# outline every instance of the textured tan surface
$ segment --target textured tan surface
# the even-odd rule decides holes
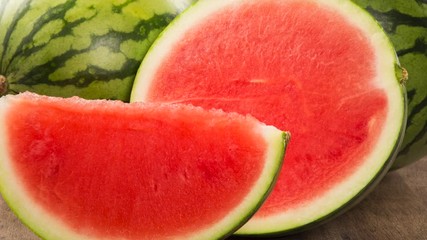
[[[414,164],[402,169],[389,173],[372,193],[363,201],[351,210],[326,224],[314,229],[295,235],[287,237],[279,238],[284,240],[297,239],[305,240],[306,239],[320,240],[341,239],[345,240],[358,239],[415,239],[420,240],[427,239],[427,158],[424,159]],[[21,223],[9,209],[2,199],[0,199],[0,240],[35,240],[39,239]]]

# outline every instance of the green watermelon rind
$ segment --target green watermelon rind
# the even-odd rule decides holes
[[[340,195],[335,198],[327,198],[334,204],[330,204],[325,208],[319,207],[309,212],[304,212],[307,216],[296,213],[287,215],[291,219],[285,222],[276,217],[270,221],[261,220],[257,221],[251,220],[235,233],[239,236],[279,236],[299,232],[322,224],[345,212],[352,206],[363,199],[376,185],[390,168],[394,161],[397,154],[397,149],[401,146],[404,127],[406,123],[407,101],[405,88],[402,84],[402,72],[393,46],[381,27],[370,14],[350,1],[338,0],[334,1],[318,0],[327,4],[336,4],[349,6],[351,14],[358,14],[349,20],[358,25],[362,21],[369,24],[363,28],[366,32],[375,33],[366,35],[376,40],[376,45],[381,51],[378,55],[378,63],[388,69],[386,73],[381,72],[381,76],[391,80],[379,82],[389,85],[383,87],[391,92],[389,96],[390,104],[395,112],[389,120],[394,122],[388,122],[388,127],[390,135],[381,139],[381,154],[378,150],[375,156],[380,156],[381,162],[375,163],[373,167],[366,167],[359,171],[359,177],[365,176],[362,183],[357,183],[357,189],[353,188],[350,193],[341,192],[345,197]],[[198,19],[222,7],[218,4],[210,7],[208,1],[202,0],[186,10],[171,22],[159,36],[150,48],[138,72],[131,95],[131,102],[144,101],[148,94],[151,79],[154,79],[154,71],[162,64],[158,60],[164,58],[173,47],[174,39],[180,40]],[[197,12],[196,7],[202,8],[202,4],[206,5],[204,10]],[[379,162],[370,156],[371,162]],[[228,4],[222,1],[223,6]],[[356,183],[350,186],[355,187]]]
[[[425,90],[427,85],[427,2],[416,0],[387,0],[383,1],[351,0],[369,12],[379,23],[384,29],[397,51],[398,56],[401,63],[409,72],[409,77],[406,85],[408,96],[408,121],[405,136],[398,155],[390,170],[396,170],[409,165],[427,156],[427,95]]]
[[[52,215],[32,201],[30,197],[27,196],[23,185],[20,181],[13,169],[11,159],[7,150],[8,142],[7,137],[6,120],[9,110],[13,107],[13,103],[8,102],[12,96],[5,96],[0,99],[0,133],[2,137],[0,139],[0,193],[7,204],[14,213],[21,221],[26,226],[42,239],[60,239],[64,240],[81,239],[97,239],[75,233],[60,222],[56,220],[54,215]],[[290,133],[281,131],[274,127],[260,124],[258,129],[261,133],[268,145],[267,155],[265,158],[265,164],[259,178],[254,185],[252,189],[241,203],[224,218],[207,231],[205,229],[188,236],[178,236],[187,239],[198,239],[223,238],[232,234],[249,220],[266,199],[273,188],[283,164],[285,150],[290,138]]]
[[[66,97],[77,96],[89,99],[116,99],[128,102],[134,78],[139,65],[149,46],[168,23],[179,13],[195,0],[164,1],[138,0],[123,1],[65,0],[52,2],[48,0],[1,0],[0,5],[0,75],[4,75],[8,80],[8,89],[6,93],[16,93],[26,91],[30,91],[45,95]]]

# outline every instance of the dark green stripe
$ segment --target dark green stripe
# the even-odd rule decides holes
[[[376,10],[371,7],[367,7],[366,10],[372,14],[380,23],[386,32],[391,33],[395,33],[396,31],[397,26],[402,25],[404,25],[416,27],[424,27],[424,29],[427,25],[427,17],[415,17],[405,14],[402,13],[394,9],[387,12],[383,12]]]
[[[413,144],[423,139],[423,138],[427,133],[427,124],[426,122],[421,130],[420,130],[412,141],[408,143],[401,149],[400,150],[399,154],[408,154],[410,151]],[[426,140],[423,144],[423,145],[427,145],[427,141]]]
[[[153,17],[148,20],[143,20],[141,21],[135,26],[133,31],[128,33],[111,31],[112,34],[116,34],[121,36],[121,38],[128,39],[136,41],[139,41],[147,39],[151,31],[155,29],[163,29],[168,23],[172,21],[175,16],[176,15],[166,13],[159,15],[155,14]]]
[[[425,55],[426,57],[427,55],[427,43],[425,38],[423,37],[421,37],[416,39],[414,44],[413,47],[406,49],[404,49],[397,51],[398,56],[402,56],[407,54],[416,53],[420,53]],[[427,25],[426,26],[427,28]],[[427,32],[427,29],[426,30]]]
[[[27,36],[26,36],[20,44],[19,48],[20,50],[15,52],[15,53],[11,62],[17,58],[17,57],[24,58],[28,57],[34,54],[36,54],[42,49],[49,46],[50,41],[44,44],[30,48],[28,48],[24,50],[25,45],[29,44],[33,41],[34,35],[36,35],[38,30],[40,30],[40,28],[35,29],[37,30],[30,32],[32,33]],[[55,34],[53,34],[50,40],[52,40],[59,37],[63,37],[69,35],[72,33],[72,29],[83,22],[89,20],[87,19],[80,19],[80,20],[70,23],[65,24],[61,31]],[[60,18],[52,18],[48,20],[50,21],[43,21],[43,23],[37,22],[38,27],[41,27],[48,22],[54,20],[62,19],[62,17]],[[68,10],[65,10],[64,14]]]
[[[81,53],[87,52],[87,48],[82,50],[72,50],[56,57],[51,61],[33,68],[29,73],[14,84],[23,84],[29,86],[43,84],[54,86],[61,86],[72,85],[78,88],[82,88],[86,87],[95,81],[107,81],[115,79],[123,79],[129,76],[133,76],[139,66],[140,62],[135,60],[129,59],[124,63],[121,69],[115,70],[103,69],[93,65],[89,65],[85,71],[76,72],[74,78],[65,79],[58,81],[50,81],[49,76],[56,68],[65,66],[67,60]]]
[[[66,62],[72,57],[82,53],[86,53],[92,49],[100,47],[94,44],[88,48],[79,50],[72,49],[60,55],[53,57],[51,61],[34,67],[20,79],[15,79],[14,83],[26,85],[30,86],[44,83],[57,86],[74,85],[77,87],[85,87],[89,85],[94,81],[105,81],[133,76],[139,66],[140,62],[130,59],[125,64],[120,71],[114,71],[102,69],[96,66],[88,66],[87,70],[76,73],[74,77],[69,79],[65,79],[62,81],[49,81],[49,75],[56,69],[65,66]],[[99,36],[92,36],[91,42],[96,43],[108,43],[108,48],[113,52],[120,52],[120,41],[111,41],[111,39],[131,39],[137,41],[145,40],[153,29],[161,29],[169,23],[174,18],[174,14],[164,14],[162,15],[155,15],[150,19],[145,21],[141,21],[135,27],[133,32],[127,33],[111,31],[105,35]],[[49,42],[30,48],[27,47],[33,42],[35,36],[42,27],[52,20],[64,19],[66,12],[75,5],[75,1],[70,0],[63,4],[53,7],[43,16],[37,20],[34,24],[33,30],[20,42],[13,56],[9,61],[9,66],[13,66],[13,63],[19,59],[24,59],[37,53],[42,49],[49,46]],[[63,29],[51,37],[52,40],[59,37],[70,35],[75,27],[85,21],[91,20],[83,18],[71,23],[66,23]],[[120,12],[122,8],[134,1],[130,0],[114,8]],[[22,11],[13,23],[12,29],[27,11]],[[8,36],[13,32],[11,31]],[[95,70],[96,74],[93,74]]]
[[[409,152],[412,145],[417,142],[423,139],[423,138],[427,133],[427,122],[424,122],[423,128],[419,131],[417,132],[416,136],[401,149],[400,152],[401,153],[405,154]],[[418,114],[426,108],[427,104],[427,97],[415,106],[413,108],[408,117],[407,122],[408,120],[408,125],[412,124],[415,117]],[[408,99],[410,95],[412,97],[416,95],[416,91],[415,89],[411,91],[408,91]],[[427,142],[423,143],[427,145]]]
[[[56,69],[65,66],[66,62],[73,57],[87,52],[100,46],[95,43],[103,43],[107,42],[109,45],[104,47],[107,47],[113,52],[120,52],[120,40],[115,44],[109,39],[131,39],[136,41],[140,41],[146,39],[150,33],[150,30],[157,29],[161,29],[171,21],[174,15],[170,14],[164,14],[160,15],[154,15],[150,20],[142,21],[136,25],[133,32],[127,33],[113,31],[101,36],[92,36],[92,43],[89,48],[78,50],[72,49],[62,54],[55,57],[49,62],[34,67],[24,76],[20,79],[16,79],[14,83],[30,86],[44,83],[53,86],[60,86],[73,85],[81,88],[86,87],[95,81],[107,81],[115,79],[121,79],[134,76],[141,62],[139,61],[127,58],[127,60],[120,70],[114,71],[107,69],[102,69],[96,66],[90,66],[84,71],[77,72],[73,78],[65,79],[58,81],[49,81],[49,75]],[[37,53],[39,49],[50,43],[28,50],[24,53],[20,53],[20,56],[30,56]],[[57,34],[57,37],[61,36],[72,31],[68,28]]]
[[[4,40],[2,44],[3,51],[1,56],[0,57],[0,71],[4,74],[6,74],[8,66],[10,65],[10,60],[5,62],[9,65],[3,66],[3,62],[7,59],[5,59],[5,55],[7,52],[8,47],[10,38],[17,25],[19,21],[27,12],[30,8],[29,0],[27,0],[20,6],[9,25],[4,37]]]
[[[415,97],[417,94],[417,93],[415,89],[410,89],[412,90],[407,90],[407,96],[408,102],[412,102]]]
[[[29,56],[36,53],[42,46],[33,47],[32,49],[23,49],[34,41],[34,37],[43,26],[50,21],[60,19],[64,19],[66,12],[75,5],[75,1],[69,0],[63,4],[53,7],[36,21],[32,30],[27,36],[23,38],[16,49],[16,50],[12,57],[9,61],[9,65],[7,66],[6,71],[7,71],[9,66],[13,65],[14,60],[18,57],[24,57]],[[63,29],[59,35],[64,33],[65,29]],[[75,26],[75,23],[69,25]]]
[[[416,115],[420,113],[421,111],[425,110],[425,109],[427,105],[427,97],[426,97],[419,103],[412,108],[412,110],[408,116],[408,123],[410,124]],[[421,89],[424,90],[426,89]],[[414,91],[416,91],[415,89]]]
[[[123,3],[119,5],[113,5],[112,10],[115,13],[121,13],[123,8],[130,4],[131,3],[135,1],[133,0],[128,0]]]

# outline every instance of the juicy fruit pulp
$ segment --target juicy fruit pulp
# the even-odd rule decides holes
[[[8,81],[0,84],[0,94],[30,91],[53,96],[77,96],[93,99],[99,98],[108,99],[119,99],[128,102],[134,78],[141,61],[152,42],[166,25],[180,12],[190,4],[192,0],[179,0],[175,1],[161,0],[131,0],[127,1],[107,0],[62,0],[58,1],[42,0],[0,0],[0,77]]]
[[[286,167],[272,193],[258,212],[239,232],[243,234],[267,234],[292,231],[342,212],[337,210],[360,198],[363,192],[374,185],[390,165],[395,149],[398,145],[404,120],[404,95],[396,75],[398,67],[394,52],[386,36],[371,17],[349,1],[291,1],[267,0],[263,1],[200,1],[184,13],[165,30],[149,51],[140,68],[131,96],[131,101],[189,103],[206,108],[217,108],[251,115],[264,122],[280,128],[286,125],[294,137],[287,152]]]
[[[0,189],[4,198],[21,219],[38,234],[46,239],[152,239],[181,238],[190,239],[196,237],[204,239],[218,238],[233,232],[255,211],[267,194],[281,165],[287,135],[273,127],[262,124],[253,118],[216,111],[207,111],[190,106],[155,104],[128,104],[110,101],[90,101],[77,98],[65,99],[44,97],[32,94],[22,94],[14,96],[7,96],[0,99],[1,121]]]

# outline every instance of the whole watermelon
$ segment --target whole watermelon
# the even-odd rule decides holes
[[[401,65],[406,68],[409,74],[409,80],[406,85],[407,89],[409,103],[408,110],[408,120],[406,132],[401,149],[392,169],[398,169],[416,161],[427,155],[427,0],[352,0],[357,4],[364,8],[374,16],[383,27],[388,34],[397,52]]]
[[[92,99],[101,98],[128,101],[134,77],[142,59],[152,42],[168,23],[181,11],[191,4],[192,0],[178,0],[174,1],[166,0],[0,0],[0,95],[25,91],[31,91],[41,94],[66,97],[75,95],[85,98]]]

